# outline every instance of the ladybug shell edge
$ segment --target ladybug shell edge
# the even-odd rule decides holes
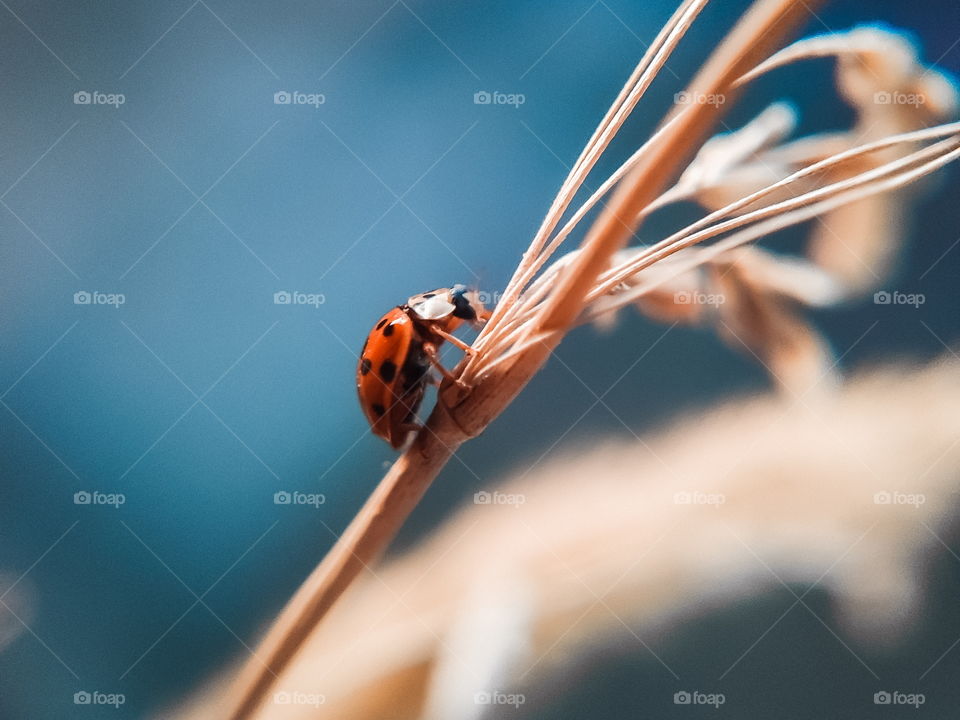
[[[358,362],[356,377],[360,404],[374,434],[384,439],[396,449],[403,443],[407,434],[400,428],[422,396],[422,390],[408,389],[404,399],[403,382],[404,370],[416,333],[412,319],[401,307],[395,307],[382,316],[368,336]]]

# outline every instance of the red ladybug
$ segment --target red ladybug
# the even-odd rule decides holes
[[[418,430],[416,412],[423,398],[431,364],[448,379],[455,380],[438,359],[437,349],[446,339],[468,354],[474,351],[451,333],[465,322],[479,327],[490,315],[479,299],[478,295],[461,284],[411,297],[407,302],[392,309],[382,317],[370,333],[364,345],[357,367],[357,385],[360,403],[374,434],[383,438],[395,449],[400,448],[411,431]]]

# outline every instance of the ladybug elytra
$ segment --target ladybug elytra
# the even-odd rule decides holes
[[[450,334],[465,322],[479,327],[491,314],[480,301],[478,294],[462,285],[456,285],[451,288],[443,288],[409,298],[407,302],[392,309],[380,319],[368,336],[359,359],[356,378],[360,403],[374,434],[383,438],[395,449],[400,449],[410,432],[417,430],[416,413],[423,398],[427,383],[431,381],[429,370],[432,365],[446,378],[455,380],[438,359],[438,347],[446,340],[468,353],[473,352],[470,346]]]

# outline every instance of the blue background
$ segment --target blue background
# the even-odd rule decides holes
[[[501,289],[580,149],[673,5],[666,2],[252,2],[9,2],[0,9],[0,200],[0,570],[23,579],[32,628],[0,655],[0,716],[14,718],[63,718],[77,712],[71,696],[80,689],[125,693],[126,707],[105,717],[138,717],[178,697],[244,650],[324,554],[394,457],[386,445],[369,434],[354,397],[355,355],[375,318],[413,293],[458,282]],[[558,351],[566,364],[551,363],[488,432],[460,453],[475,475],[451,464],[400,537],[406,546],[463,499],[516,465],[536,458],[575,422],[593,398],[571,371],[602,393],[665,329],[628,314],[612,336],[580,329]],[[928,295],[922,314],[890,313],[843,358],[846,369],[892,355],[935,356],[960,335],[956,282],[960,268],[955,174],[922,204],[923,227],[913,231],[896,286]],[[635,430],[653,428],[683,409],[768,382],[759,367],[722,346],[708,330],[671,332],[607,402]],[[929,61],[960,71],[960,8],[954,0],[885,1],[829,4],[807,34],[880,20],[911,29]],[[744,4],[719,0],[704,12],[598,171],[610,171],[644,138]],[[831,64],[819,60],[763,80],[728,121],[739,125],[771,100],[790,96],[802,111],[804,132],[845,126],[851,115],[833,95]],[[677,709],[644,706],[642,687],[660,677],[646,659],[618,657],[592,686],[617,703],[596,717],[667,716]],[[876,307],[861,305],[821,314],[817,320],[842,353],[876,320]],[[568,440],[626,432],[618,419],[600,407],[575,424]],[[74,505],[73,494],[81,490],[125,493],[121,509]],[[324,493],[320,510],[274,505],[277,490]],[[826,707],[798,702],[791,717],[815,717],[842,705],[849,687],[825,691]],[[597,704],[585,695],[550,709],[551,717],[595,717]],[[482,90],[525,94],[522,107],[475,105],[472,96]],[[77,290],[125,294],[122,307],[74,305]],[[124,94],[121,107],[73,104],[73,94],[81,90]],[[321,307],[274,305],[281,289],[324,294]],[[325,95],[320,107],[273,104],[274,93],[286,90]],[[825,634],[822,647],[807,647],[797,661],[835,653],[846,668],[843,649]],[[776,686],[758,698],[758,713],[786,705]],[[757,618],[754,612],[717,621],[728,635]],[[771,643],[768,653],[789,653],[799,626]],[[773,618],[788,598],[773,594],[760,603]],[[789,694],[824,680],[797,673]],[[946,660],[937,681],[947,684],[957,665]]]

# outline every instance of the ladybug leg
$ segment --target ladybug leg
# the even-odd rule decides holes
[[[432,343],[428,342],[424,342],[422,348],[425,355],[430,362],[441,374],[444,378],[460,387],[465,388],[466,386],[457,378],[440,362],[436,346]]]
[[[468,355],[472,357],[477,354],[476,350],[455,336],[439,328],[435,327],[430,330]]]

